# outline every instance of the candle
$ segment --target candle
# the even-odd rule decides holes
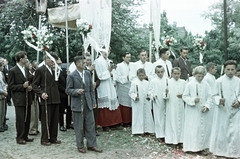
[[[222,76],[224,67],[224,65],[222,65],[221,70],[220,76]]]
[[[189,83],[189,74],[187,74],[188,78],[187,79]]]
[[[196,83],[196,94],[198,98],[198,85]]]
[[[139,96],[138,89],[138,85],[136,85],[137,97]]]
[[[166,79],[166,87],[168,87],[168,79]]]
[[[166,91],[165,95],[167,99],[167,97],[168,89],[167,91],[168,87],[168,79],[166,79]]]

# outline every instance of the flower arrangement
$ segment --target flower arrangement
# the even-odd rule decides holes
[[[178,42],[177,41],[174,37],[171,37],[167,35],[167,36],[161,38],[163,42],[163,45],[165,45],[169,47],[173,45],[173,44]]]
[[[194,36],[193,42],[193,46],[197,48],[199,50],[204,50],[206,48],[206,44],[203,40],[203,38],[195,37]]]
[[[21,33],[25,36],[23,37],[24,41],[27,41],[32,44],[35,44],[39,49],[47,51],[46,50],[51,47],[50,46],[52,43],[53,45],[53,34],[49,32],[50,31],[46,28],[48,27],[42,27],[41,31],[40,29],[39,31],[36,27],[32,26],[29,26],[25,31],[24,29]]]
[[[76,22],[77,27],[80,34],[82,34],[86,36],[90,31],[91,33],[92,25],[88,24],[87,21],[86,21],[82,19],[77,19]]]

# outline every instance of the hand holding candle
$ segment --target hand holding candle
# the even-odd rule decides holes
[[[139,101],[139,96],[138,89],[138,85],[136,85],[137,96],[135,100],[138,101]]]
[[[222,82],[220,82],[220,91],[221,95],[220,104],[223,104],[221,105],[225,106],[225,100],[223,94],[222,86]]]
[[[166,79],[166,88],[165,92],[167,92],[165,94],[167,99],[168,89],[168,79]]]

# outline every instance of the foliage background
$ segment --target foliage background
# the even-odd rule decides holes
[[[143,13],[138,8],[146,0],[112,0],[112,26],[111,41],[110,46],[112,47],[110,57],[115,63],[121,62],[121,53],[128,52],[132,53],[132,61],[138,61],[137,51],[141,49],[149,50],[149,33],[148,24],[139,24],[137,20]],[[36,51],[27,46],[22,39],[21,31],[25,29],[30,25],[38,27],[38,15],[35,9],[35,1],[29,0],[1,0],[0,3],[0,56],[1,56],[9,60],[10,64],[14,65],[13,57],[16,52],[20,50],[24,50],[28,52],[28,56],[31,61],[36,59]],[[209,62],[214,62],[221,66],[224,61],[223,11],[223,4],[219,2],[209,7],[210,12],[203,13],[203,17],[211,19],[214,29],[208,32],[205,32],[204,40],[207,44],[206,48],[202,53],[204,56],[204,61],[203,65]],[[201,36],[199,35],[194,35],[183,28],[184,33],[180,33],[180,28],[173,24],[168,23],[167,13],[163,12],[161,15],[161,36],[169,35],[177,39],[178,43],[172,46],[171,49],[178,57],[180,48],[186,46],[190,48],[189,58],[194,66],[200,65],[199,60],[199,52],[192,45],[193,36]],[[240,3],[236,0],[227,0],[228,32],[228,45],[229,59],[240,60]],[[66,56],[65,29],[55,28],[47,22],[47,13],[42,18],[42,24],[48,27],[50,31],[54,34],[54,43],[51,51],[58,53],[64,63],[66,60]],[[81,37],[75,31],[69,30],[69,44],[70,62],[80,49],[81,51]],[[64,5],[64,0],[48,0],[48,8],[51,8]],[[79,3],[75,0],[69,1],[68,4]]]

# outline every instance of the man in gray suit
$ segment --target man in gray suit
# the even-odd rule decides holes
[[[83,138],[85,134],[85,136],[87,140],[87,144],[88,150],[102,153],[102,150],[97,147],[95,129],[95,123],[94,119],[93,110],[96,106],[95,96],[94,91],[93,85],[90,73],[89,72],[84,70],[86,66],[86,61],[83,57],[79,56],[74,57],[74,62],[76,66],[76,70],[69,74],[67,78],[67,86],[66,88],[67,94],[71,96],[71,110],[73,111],[73,115],[74,129],[76,137],[76,141],[77,147],[79,152],[84,153],[86,153],[84,146]]]

